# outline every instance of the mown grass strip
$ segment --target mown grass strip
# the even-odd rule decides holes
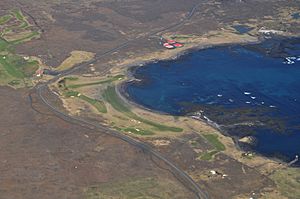
[[[104,91],[103,96],[106,101],[111,104],[114,109],[120,112],[125,114],[130,117],[134,117],[135,114],[131,112],[131,110],[126,106],[124,104],[121,100],[117,95],[115,89],[115,87],[111,86],[110,86]]]
[[[107,113],[107,110],[105,105],[103,101],[98,100],[90,98],[84,95],[80,95],[79,98],[89,103],[96,108],[99,112],[103,113]]]
[[[124,78],[124,75],[117,75],[117,76],[104,80],[93,82],[86,83],[80,84],[73,84],[67,85],[68,88],[72,88],[72,89],[88,86],[97,85],[101,84],[110,83],[120,79],[120,78]]]
[[[218,151],[224,151],[226,149],[224,145],[219,141],[218,136],[219,135],[211,134],[205,134],[203,135],[208,142]]]
[[[39,35],[40,33],[36,31],[33,32],[26,36],[20,39],[14,40],[9,43],[16,45],[32,39],[33,38]]]
[[[29,27],[29,26],[28,22],[24,21],[25,22],[21,22],[23,23],[19,25],[18,28],[24,29],[28,27]]]
[[[1,16],[0,19],[0,25],[2,25],[8,22],[12,17],[11,15],[3,15],[5,16]]]
[[[31,77],[38,68],[38,62],[36,61],[25,61],[22,57],[15,55],[10,55],[12,54],[8,55],[0,56],[0,62],[3,67],[8,73],[10,76],[21,79],[28,77],[27,78]]]
[[[79,92],[70,90],[68,90],[64,92],[64,96],[68,98],[69,97],[77,97],[79,94]]]
[[[20,10],[16,10],[12,11],[13,15],[20,21],[25,21],[25,18],[23,14]]]
[[[132,112],[131,111],[127,106],[125,106],[121,99],[118,96],[115,90],[115,87],[111,87],[113,86],[109,87],[104,91],[103,96],[106,101],[111,104],[114,109],[118,111],[123,113],[129,117],[136,120],[148,125],[155,127],[157,130],[162,131],[182,132],[184,130],[182,129],[177,127],[173,127],[164,125],[151,121],[145,119],[138,116]]]

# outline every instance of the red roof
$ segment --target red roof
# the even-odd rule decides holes
[[[184,45],[180,43],[176,43],[174,44],[173,45],[173,46],[178,47],[183,47]]]
[[[174,40],[168,40],[166,41],[170,44],[173,44],[177,42]]]
[[[176,48],[174,46],[167,43],[164,43],[163,46],[169,49],[171,49]]]

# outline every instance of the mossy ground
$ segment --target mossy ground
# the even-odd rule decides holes
[[[56,69],[57,71],[61,71],[69,69],[73,67],[78,64],[89,61],[94,57],[94,53],[83,51],[73,51],[69,54],[71,55],[61,63]]]
[[[299,199],[300,197],[300,172],[299,168],[289,168],[285,169],[279,170],[272,175],[271,174],[271,179],[273,179],[277,186],[279,190],[282,194],[290,199]]]
[[[187,197],[184,189],[180,186],[170,180],[166,179],[159,179],[152,177],[136,177],[134,178],[124,179],[120,181],[105,183],[98,184],[89,187],[85,189],[85,199],[105,199],[107,198],[112,199],[179,199]]]

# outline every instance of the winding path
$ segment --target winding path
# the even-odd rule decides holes
[[[51,104],[44,95],[50,84],[53,83],[63,76],[68,75],[79,69],[87,66],[90,64],[95,63],[102,58],[112,53],[122,49],[126,47],[130,44],[142,38],[146,38],[152,36],[163,33],[163,32],[182,25],[187,21],[191,19],[195,13],[200,3],[199,3],[193,7],[182,20],[175,24],[165,27],[160,30],[153,32],[147,34],[125,42],[116,47],[109,50],[97,56],[90,61],[77,65],[70,69],[62,72],[58,75],[52,79],[44,83],[40,83],[33,88],[31,92],[36,92],[41,101],[53,112],[59,117],[64,120],[71,123],[75,123],[85,127],[94,129],[104,133],[122,140],[150,154],[163,162],[170,167],[170,170],[175,176],[181,182],[188,188],[194,192],[197,199],[210,199],[209,195],[201,189],[197,183],[185,172],[165,157],[160,153],[147,144],[127,136],[100,124],[96,124],[81,118],[77,118],[69,115],[61,111],[56,107]],[[31,102],[31,95],[29,99]]]

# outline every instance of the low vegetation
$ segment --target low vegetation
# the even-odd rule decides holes
[[[137,177],[128,179],[114,182],[102,183],[91,186],[85,189],[85,198],[88,199],[132,199],[159,199],[157,198],[166,199],[174,199],[189,198],[190,196],[185,195],[185,190],[180,186],[168,179],[167,178],[163,179],[158,179],[150,177]]]
[[[288,169],[284,169],[276,171],[272,176],[271,174],[271,179],[273,179],[282,195],[283,195],[290,199],[299,199],[300,197],[300,175],[299,168],[286,168]]]
[[[61,71],[69,69],[73,67],[78,64],[89,61],[94,57],[94,53],[83,51],[72,51],[70,56],[61,63],[61,65],[56,68],[57,71]]]

